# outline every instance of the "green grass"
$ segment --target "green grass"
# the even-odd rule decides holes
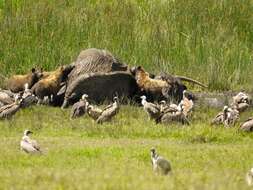
[[[0,189],[49,189],[104,189],[202,189],[248,189],[244,179],[247,171],[253,166],[251,150],[253,141],[252,134],[238,132],[238,125],[234,128],[212,127],[208,124],[211,118],[216,114],[217,110],[210,109],[202,110],[196,109],[193,116],[190,126],[170,125],[171,126],[155,125],[152,121],[148,121],[147,116],[141,108],[130,106],[122,106],[120,112],[112,122],[101,125],[95,124],[87,115],[79,119],[73,120],[69,119],[70,110],[63,111],[58,108],[48,108],[44,106],[38,106],[19,111],[11,121],[0,121],[0,148]],[[149,151],[151,147],[156,147],[159,153],[171,161],[173,172],[170,176],[158,176],[153,173],[151,165]],[[19,143],[23,132],[26,127],[34,131],[33,138],[37,139],[41,146],[44,153],[43,155],[27,155],[19,150]],[[241,121],[251,115],[252,110],[241,115]]]
[[[81,50],[93,47],[107,49],[129,65],[141,65],[150,72],[158,73],[162,71],[192,77],[208,85],[210,90],[237,90],[241,89],[252,91],[253,69],[252,59],[253,37],[253,0],[205,0],[201,1],[187,0],[154,1],[140,0],[109,1],[95,0],[0,0],[0,75],[9,76],[16,73],[25,73],[33,67],[42,67],[47,70],[51,70],[62,64],[67,64],[75,60]],[[253,135],[238,132],[238,124],[235,128],[227,129],[210,127],[209,122],[218,110],[206,109],[196,109],[190,127],[156,125],[147,119],[146,115],[141,108],[124,106],[113,122],[98,126],[87,117],[71,121],[69,117],[69,110],[62,111],[58,108],[49,108],[41,106],[22,110],[10,121],[0,121],[0,189],[116,189],[200,189],[236,189],[247,189],[244,179],[245,173],[253,166],[252,143]],[[173,172],[171,176],[156,176],[152,171],[149,155],[149,151],[155,145],[159,153],[171,161]],[[38,140],[44,152],[43,156],[32,156],[22,153],[19,149],[19,142],[26,127],[34,131],[33,137]],[[242,115],[241,121],[252,115],[252,110]],[[1,79],[0,86],[5,81]]]
[[[8,76],[15,73],[25,73],[33,66],[42,67],[48,70],[54,69],[58,64],[67,64],[74,60],[82,49],[93,47],[106,49],[112,52],[122,60],[130,65],[142,65],[148,70],[157,73],[162,70],[181,75],[189,76],[199,80],[209,85],[210,90],[243,89],[252,90],[251,82],[253,78],[251,72],[253,68],[252,60],[253,28],[253,2],[249,0],[206,0],[202,1],[186,0],[153,1],[139,0],[110,1],[94,0],[81,1],[77,0],[40,0],[36,1],[30,0],[0,0],[0,58],[1,74]]]

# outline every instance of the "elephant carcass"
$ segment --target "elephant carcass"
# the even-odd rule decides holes
[[[80,99],[83,94],[87,94],[89,96],[89,100],[97,103],[101,103],[107,100],[112,100],[113,96],[118,96],[122,100],[126,100],[126,98],[131,99],[137,94],[139,89],[135,79],[131,73],[117,71],[119,72],[101,73],[96,73],[84,74],[80,76],[70,85],[68,87],[65,94],[64,102],[62,108],[66,107],[70,104],[72,104]]]
[[[64,95],[64,94],[69,87],[71,87],[78,77],[84,74],[91,73],[101,72],[105,73],[117,71],[127,71],[128,67],[128,66],[122,63],[114,56],[108,51],[100,49],[92,48],[81,51],[77,59],[72,65],[74,65],[74,69],[69,73],[67,82],[66,83],[61,89],[58,93],[57,97],[58,101],[56,102],[60,102],[63,101]]]
[[[76,62],[74,63],[75,67],[71,72],[68,77],[68,84],[70,84],[79,76],[86,73],[89,73],[104,72],[104,73],[116,71],[126,71],[127,69],[127,65],[123,64],[108,51],[94,48],[90,48],[92,49],[88,49],[81,51],[81,52],[77,58]]]

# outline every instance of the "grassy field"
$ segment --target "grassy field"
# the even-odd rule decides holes
[[[253,66],[252,62],[253,26],[253,0],[206,0],[202,1],[186,0],[159,0],[155,1],[139,0],[125,0],[121,1],[113,0],[87,0],[83,1],[77,0],[0,0],[0,60],[1,74],[7,75],[26,72],[33,66],[42,67],[48,70],[53,69],[60,64],[67,64],[74,60],[82,49],[93,47],[106,49],[112,52],[122,60],[130,65],[143,65],[146,69],[157,73],[162,70],[181,75],[187,75],[208,84],[211,90],[245,89],[252,90],[252,83],[253,77],[252,72]]]
[[[228,129],[220,128],[213,128],[208,124],[210,117],[215,115],[217,110],[208,109],[204,110],[195,109],[191,126],[185,127],[178,125],[165,126],[161,125],[156,125],[152,122],[147,120],[147,116],[141,108],[129,106],[123,106],[113,122],[101,125],[97,125],[87,116],[73,121],[69,119],[69,110],[61,110],[57,108],[42,107],[29,108],[21,111],[10,122],[4,121],[0,122],[0,141],[0,189],[116,189],[200,189],[248,189],[244,179],[247,171],[253,166],[252,143],[252,134],[245,134],[237,131],[237,127]],[[156,147],[159,153],[171,161],[173,171],[170,176],[156,176],[152,170],[149,151],[151,147]],[[33,137],[40,143],[44,154],[35,156],[27,155],[19,150],[19,144],[23,131],[26,127],[34,131]],[[253,111],[242,114],[241,120],[247,118]]]
[[[81,50],[93,47],[107,49],[128,65],[141,65],[150,72],[158,73],[164,71],[194,78],[208,85],[210,91],[241,90],[253,91],[252,81],[253,59],[253,0],[159,0],[155,1],[141,0],[82,0],[0,0],[0,76],[8,76],[17,73],[25,73],[33,67],[42,67],[46,70],[51,70],[62,64],[68,64],[75,60]],[[228,129],[210,127],[209,122],[218,110],[204,108],[195,110],[191,126],[185,127],[178,125],[164,126],[148,121],[142,108],[126,106],[122,107],[120,113],[111,124],[97,125],[86,117],[72,121],[69,117],[69,110],[41,106],[28,108],[17,113],[12,121],[0,121],[0,189],[92,189],[96,190],[143,189],[183,189],[187,190],[196,189],[230,190],[247,189],[244,179],[246,173],[253,165],[253,156],[252,151],[253,135],[238,132],[237,127]],[[159,153],[171,161],[173,172],[169,177],[157,176],[152,172],[149,149],[155,146]],[[19,142],[26,127],[34,131],[33,137],[38,140],[44,152],[40,157],[27,155],[19,150]],[[241,121],[252,114],[252,110],[242,115]],[[0,87],[4,80],[0,77]]]

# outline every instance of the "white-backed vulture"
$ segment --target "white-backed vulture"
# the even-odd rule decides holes
[[[158,173],[159,174],[166,175],[172,170],[170,162],[161,156],[159,156],[156,152],[155,148],[152,148],[151,151],[151,160],[154,172]]]
[[[249,96],[245,93],[241,92],[240,91],[237,95],[233,96],[233,103],[235,104],[244,103],[242,102],[246,103],[249,103]]]
[[[119,106],[119,102],[118,97],[114,97],[114,99],[112,100],[114,100],[113,104],[112,104],[108,106],[104,109],[103,110],[101,114],[96,121],[97,123],[102,124],[103,122],[110,121],[112,118],[113,117],[118,113],[120,108]]]
[[[249,186],[253,186],[253,168],[251,168],[246,174],[246,175],[245,179],[248,185]]]
[[[235,123],[239,118],[239,112],[235,109],[229,108],[228,106],[224,106],[223,111],[218,113],[212,121],[211,124],[214,125],[218,125],[222,124],[226,127],[228,127],[235,124]]]
[[[250,105],[250,99],[248,95],[242,92],[240,92],[235,96],[233,97],[233,101],[231,105],[232,108],[238,110],[240,113],[245,111]]]
[[[102,113],[102,109],[101,109],[97,107],[95,107],[91,105],[89,105],[87,109],[87,113],[89,117],[90,117],[94,120],[96,121],[101,114]]]
[[[253,117],[251,117],[249,118],[240,125],[240,130],[242,131],[249,132],[253,131]]]
[[[145,111],[149,116],[150,119],[154,119],[156,120],[160,115],[160,106],[152,103],[151,102],[147,102],[146,97],[147,96],[141,96],[142,101],[141,102]]]
[[[183,98],[179,104],[179,107],[182,107],[182,110],[185,116],[188,117],[192,110],[194,105],[193,100],[193,99],[189,93],[185,90],[183,92]]]
[[[235,109],[229,108],[228,108],[226,113],[227,113],[225,116],[224,121],[224,125],[225,127],[234,126],[236,122],[239,118],[239,111]]]
[[[40,148],[38,144],[35,140],[32,140],[29,136],[29,134],[33,133],[29,130],[25,130],[24,133],[24,134],[20,143],[20,146],[21,150],[27,153],[41,153],[41,152]]]

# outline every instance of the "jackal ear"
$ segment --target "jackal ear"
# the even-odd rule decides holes
[[[137,67],[138,70],[143,68],[140,66]]]
[[[65,68],[65,66],[63,65],[62,66],[61,64],[60,69],[62,72]]]
[[[32,71],[33,74],[36,70],[35,68],[32,68],[31,72]]]

